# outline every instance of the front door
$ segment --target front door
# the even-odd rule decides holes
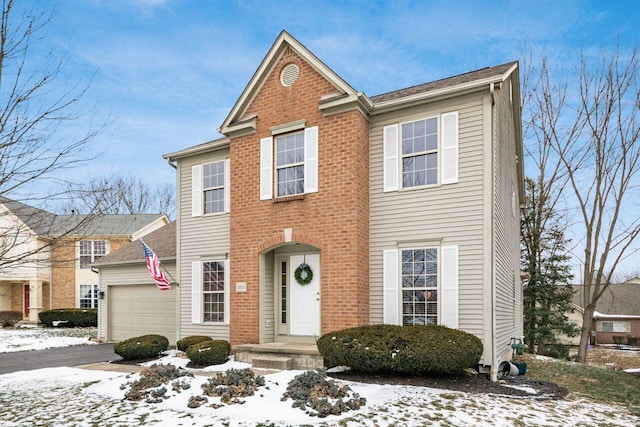
[[[279,326],[280,334],[287,331],[289,336],[318,336],[320,332],[320,254],[307,254],[305,255],[290,255],[286,263],[281,263],[282,269],[281,279],[280,288],[280,305]],[[299,270],[301,282],[305,282],[305,272],[311,271],[311,280],[305,284],[299,283],[296,279],[296,270]],[[282,323],[288,323],[288,328],[284,328]],[[303,268],[305,263],[309,268]]]

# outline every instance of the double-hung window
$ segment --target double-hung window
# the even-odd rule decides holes
[[[438,185],[458,183],[458,112],[454,111],[399,124],[397,123],[384,126],[383,131],[383,192],[389,192]]]
[[[225,159],[214,162],[196,165],[192,166],[192,217],[199,217],[206,215],[224,213],[230,212],[230,159]]]
[[[277,196],[280,197],[304,193],[304,161],[305,157],[304,150],[304,132],[298,132],[298,133],[281,136],[275,138],[275,146],[276,154],[275,159],[277,175]]]
[[[203,262],[202,267],[203,278],[202,279],[203,305],[203,318],[204,322],[223,322],[225,319],[225,312],[228,308],[225,305],[225,265],[224,261],[213,261],[211,262]]]
[[[403,187],[411,187],[438,184],[438,121],[436,117],[422,120],[401,124],[402,144],[402,179]]]
[[[85,269],[89,268],[89,265],[97,260],[102,257],[106,255],[106,241],[102,240],[81,240],[79,243],[79,250],[80,268]]]
[[[224,212],[225,208],[224,188],[225,184],[225,162],[223,161],[216,162],[203,165],[203,184],[204,206],[204,214]]]
[[[229,281],[229,261],[222,259],[215,260],[192,261],[191,300],[191,315],[193,324],[212,323],[228,323],[230,318],[229,307],[230,302]]]
[[[415,325],[436,324],[438,320],[438,248],[428,248],[426,249],[405,249],[401,250],[402,300],[402,325]]]
[[[260,139],[260,200],[272,200],[274,196],[280,198],[318,192],[318,127],[310,127],[304,128],[304,121],[292,122],[294,123],[273,127],[272,132],[283,132],[276,135]]]
[[[622,333],[630,333],[630,322],[618,321],[600,321],[600,332]]]
[[[80,308],[97,308],[98,298],[98,289],[96,284],[80,284],[80,295],[79,302]]]

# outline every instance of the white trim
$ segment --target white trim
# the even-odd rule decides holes
[[[224,160],[224,205],[225,207],[224,212],[229,213],[230,211],[230,171],[231,173],[230,164],[230,159],[228,158]]]
[[[387,324],[400,325],[402,324],[400,317],[400,301],[399,278],[399,262],[397,249],[390,249],[388,250],[383,250],[383,323]]]
[[[203,212],[202,193],[202,165],[193,165],[192,168],[192,217],[202,216]]]
[[[202,298],[202,265],[201,261],[194,261],[192,264],[192,272],[191,279],[192,291],[191,306],[192,316],[191,318],[192,324],[201,324],[202,322],[203,303]]]
[[[225,268],[224,275],[224,323],[228,325],[230,324],[230,293],[231,295],[230,286],[231,286],[230,279],[230,260],[228,259],[224,261],[224,270]]]
[[[458,271],[458,246],[441,246],[441,282],[440,315],[440,324],[452,328],[458,328],[459,320],[459,294]]]
[[[441,114],[441,163],[440,182],[444,184],[458,183],[458,139],[459,141],[458,111]]]
[[[268,137],[260,139],[260,200],[268,200],[272,199],[273,189],[273,137]]]
[[[306,128],[304,131],[304,193],[313,193],[318,192],[318,126]]]
[[[398,133],[399,129],[399,124],[394,124],[383,127],[383,176],[384,180],[383,187],[383,192],[397,191],[399,187],[400,172],[399,167],[399,137]]]

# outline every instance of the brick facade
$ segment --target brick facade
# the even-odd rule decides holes
[[[245,114],[257,114],[256,133],[232,139],[230,143],[231,171],[231,310],[230,337],[232,345],[259,341],[259,260],[260,254],[284,242],[284,229],[293,229],[292,241],[314,246],[321,251],[321,333],[369,323],[368,261],[369,199],[368,191],[369,159],[369,127],[367,119],[359,111],[353,110],[324,117],[319,105],[320,97],[337,92],[334,87],[291,49],[287,49],[266,79]],[[260,200],[260,139],[271,136],[271,127],[295,121],[305,119],[305,127],[318,126],[318,191],[287,201]],[[280,82],[281,69],[293,62],[299,67],[299,78],[289,87],[284,87]],[[235,282],[246,282],[248,291],[241,293],[233,292]]]

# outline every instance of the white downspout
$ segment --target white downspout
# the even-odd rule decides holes
[[[491,107],[491,157],[491,184],[490,182],[491,194],[490,200],[491,206],[491,215],[490,219],[491,229],[491,242],[490,247],[491,252],[490,256],[491,262],[491,312],[492,334],[491,344],[493,361],[492,362],[490,375],[493,382],[497,382],[498,366],[500,362],[497,356],[496,335],[496,312],[495,307],[496,303],[495,280],[495,252],[494,248],[495,234],[494,184],[495,178],[495,171],[493,151],[495,128],[494,130],[495,111],[495,90],[494,83],[490,83]]]

